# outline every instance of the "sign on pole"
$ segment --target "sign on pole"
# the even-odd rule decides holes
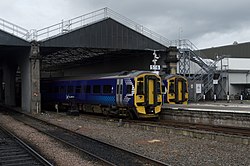
[[[202,88],[201,84],[196,84],[196,93],[201,93],[202,89]]]
[[[150,65],[150,70],[154,70],[159,71],[160,69],[160,65]]]

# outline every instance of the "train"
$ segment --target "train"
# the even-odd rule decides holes
[[[188,82],[187,78],[181,75],[175,74],[171,74],[167,75],[162,78],[163,86],[162,90],[163,96],[163,104],[188,104]]]
[[[188,81],[184,76],[168,74],[162,78],[160,76],[149,71],[124,71],[122,72],[105,74],[90,76],[59,78],[51,78],[43,79],[41,82],[42,108],[50,110],[52,108],[62,110],[76,110],[83,112],[100,113],[106,115],[116,115],[130,117],[131,119],[148,118],[158,118],[163,104],[188,104]]]
[[[159,75],[148,71],[132,71],[128,72],[123,72],[102,75],[88,76],[84,77],[56,78],[51,79],[49,78],[41,80],[41,91],[42,109],[48,109],[55,108],[59,110],[79,110],[79,112],[87,112],[100,113],[106,115],[116,115],[129,117],[133,119],[148,118],[158,118],[161,111],[162,101],[162,81]]]

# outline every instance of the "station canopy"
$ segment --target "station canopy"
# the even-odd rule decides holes
[[[19,26],[2,19],[0,19],[0,50],[1,52],[0,59],[6,58],[11,60],[15,59],[9,55],[14,55],[19,58],[20,56],[29,54],[30,50],[30,47],[34,42],[39,45],[40,51],[40,58],[42,63],[41,68],[44,71],[58,70],[66,67],[71,68],[75,66],[92,64],[93,63],[101,63],[123,57],[146,55],[152,55],[154,49],[155,50],[165,52],[170,45],[169,40],[139,24],[115,12],[108,8],[104,8],[69,20],[63,21],[48,27],[38,30],[27,30]]]
[[[169,40],[163,37],[117,13],[107,8],[101,9],[67,21],[63,21],[59,23],[43,29],[36,31],[36,40],[39,41],[42,64],[42,70],[58,70],[62,68],[70,68],[81,65],[86,65],[94,63],[101,63],[126,56],[126,57],[133,56],[139,56],[144,54],[152,55],[154,49],[155,50],[165,52],[169,45]]]

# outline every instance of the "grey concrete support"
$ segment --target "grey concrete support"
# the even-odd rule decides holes
[[[29,58],[30,60],[30,97],[30,111],[33,113],[37,113],[41,112],[41,103],[40,84],[40,55],[39,44],[35,41],[34,40],[31,44],[31,49]]]
[[[3,97],[4,93],[3,95],[3,87],[4,89],[3,85],[4,87],[3,82],[3,72],[1,68],[0,69],[0,103],[4,102],[3,101]]]
[[[25,111],[33,113],[37,113],[41,111],[41,106],[40,85],[40,55],[39,46],[37,42],[32,42],[30,52],[25,55],[22,56],[22,59],[19,59],[20,68],[21,72],[21,93],[22,91],[21,98],[21,106],[23,111]]]
[[[30,62],[28,53],[26,56],[23,56],[22,60],[20,60],[21,79],[21,93],[22,91],[21,98],[21,106],[23,111],[31,112],[30,111],[30,100],[31,96],[30,81],[30,67],[31,65]]]
[[[17,65],[13,65],[15,64],[8,62],[10,63],[4,63],[3,68],[3,74],[4,90],[4,102],[5,104],[10,106],[14,106],[16,105],[15,98],[15,86],[16,80],[15,82],[16,75]]]

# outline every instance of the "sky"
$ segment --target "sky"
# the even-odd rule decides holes
[[[196,47],[200,49],[233,44],[235,42],[240,43],[249,42],[250,38],[250,0],[244,0],[231,1],[225,0],[153,0],[84,0],[4,0],[0,0],[0,18],[6,20],[29,30],[34,29],[41,29],[60,22],[63,20],[71,19],[88,13],[106,7],[161,35],[170,40],[187,39],[191,41]]]

